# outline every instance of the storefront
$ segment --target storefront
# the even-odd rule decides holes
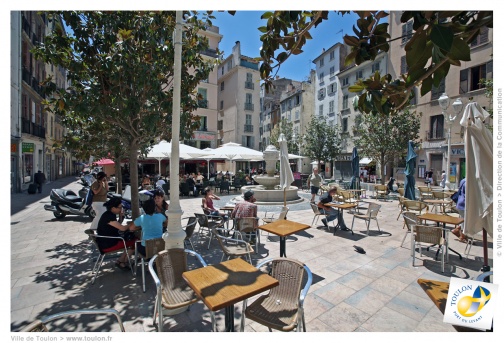
[[[337,156],[335,161],[333,163],[333,169],[334,171],[333,175],[333,179],[338,180],[349,180],[352,176],[352,164],[351,166],[352,159],[352,155],[353,154],[350,153],[346,154],[341,154]]]

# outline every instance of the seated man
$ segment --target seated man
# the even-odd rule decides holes
[[[332,221],[338,218],[338,224],[343,228],[347,228],[343,220],[343,216],[338,212],[341,210],[325,205],[333,201],[333,196],[336,195],[337,187],[332,186],[329,190],[319,197],[319,201],[317,205],[320,210],[320,212],[326,215],[326,218],[322,219],[322,221],[325,227],[328,227],[328,221]]]
[[[237,203],[231,214],[231,218],[236,218],[253,217],[257,218],[257,205],[253,203],[256,201],[254,196],[254,192],[251,190],[247,190],[243,196],[245,201]],[[255,233],[251,233],[251,244],[255,244]]]

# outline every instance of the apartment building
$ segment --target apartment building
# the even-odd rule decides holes
[[[260,83],[259,62],[252,58],[242,55],[239,41],[237,41],[230,55],[218,66],[218,111],[217,128],[218,132],[217,143],[218,146],[224,143],[233,142],[241,144],[246,147],[257,150],[259,149],[260,137],[259,131],[260,123]]]
[[[50,114],[43,109],[42,103],[44,96],[40,83],[48,76],[53,75],[58,87],[66,87],[66,74],[64,70],[35,59],[30,51],[33,47],[43,41],[46,34],[60,24],[58,17],[51,21],[43,14],[39,14],[35,11],[11,11],[11,192],[21,192],[27,189],[29,184],[33,182],[33,176],[39,170],[44,172],[48,181],[74,173],[74,162],[70,153],[60,148],[53,147],[54,143],[64,135],[64,129],[59,123],[59,119]]]
[[[419,89],[415,89],[415,98],[412,102],[417,113],[422,112],[420,132],[420,141],[421,145],[417,159],[417,171],[416,176],[419,180],[424,178],[424,171],[432,168],[434,172],[434,180],[437,184],[441,177],[442,170],[447,170],[448,147],[447,136],[448,125],[438,101],[440,96],[444,93],[450,98],[450,105],[446,112],[453,116],[456,112],[451,104],[458,98],[463,102],[463,108],[454,121],[451,128],[451,147],[449,175],[450,187],[454,189],[465,174],[464,130],[459,123],[466,105],[472,101],[478,102],[482,107],[489,108],[490,100],[485,95],[484,87],[479,83],[481,79],[493,79],[493,29],[483,29],[477,38],[471,45],[471,61],[461,61],[461,67],[451,65],[448,74],[438,87],[434,87],[430,92],[421,97]],[[400,23],[401,11],[391,11],[389,18],[389,32],[391,36],[390,51],[388,58],[388,71],[395,79],[407,71],[406,57],[404,47],[413,33],[413,19],[406,23]],[[400,37],[403,39],[394,39]]]

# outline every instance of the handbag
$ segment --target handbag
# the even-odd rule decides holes
[[[457,204],[460,191],[460,190],[458,191],[451,196],[451,198],[455,203],[456,204]]]

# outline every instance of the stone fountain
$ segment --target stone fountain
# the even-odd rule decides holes
[[[280,183],[280,176],[275,176],[276,164],[279,158],[279,152],[274,145],[269,145],[263,153],[263,155],[266,165],[265,172],[266,170],[266,175],[256,175],[252,178],[260,185],[254,185],[244,186],[241,188],[242,194],[249,190],[253,190],[256,200],[256,204],[263,205],[283,204],[284,200],[284,190],[280,189],[279,185]],[[286,198],[286,202],[291,204],[301,202],[304,200],[298,196],[298,188],[294,186],[290,186],[285,192]]]

